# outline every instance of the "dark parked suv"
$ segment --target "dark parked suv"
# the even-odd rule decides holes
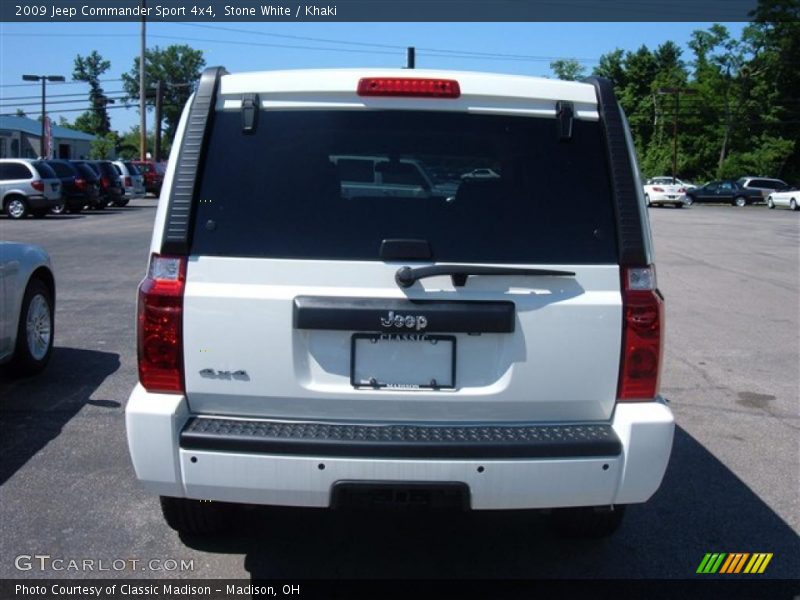
[[[686,194],[691,203],[699,202],[712,203],[726,203],[736,206],[742,207],[763,200],[760,190],[749,189],[741,186],[737,181],[729,180],[719,180],[709,182],[704,185],[687,191]]]
[[[75,161],[79,164],[83,164],[87,165],[95,171],[100,179],[100,193],[104,200],[95,207],[101,209],[107,205],[124,206],[128,203],[128,199],[124,195],[124,188],[122,180],[114,167],[112,162],[107,160],[96,160],[92,161]]]
[[[85,206],[96,207],[101,203],[100,184],[100,179],[91,168],[85,165],[73,163],[67,160],[54,159],[46,161],[62,182],[62,198],[63,202],[50,210],[55,214],[60,214],[65,211],[73,214],[80,213]]]

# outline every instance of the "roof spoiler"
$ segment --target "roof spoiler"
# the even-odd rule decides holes
[[[214,116],[215,102],[221,77],[227,73],[223,66],[206,68],[201,76],[190,108],[173,175],[173,185],[171,186],[166,215],[166,226],[161,248],[162,254],[185,255],[189,253],[191,227],[198,170],[204,155],[208,133]]]
[[[593,76],[582,80],[594,86],[597,98],[600,120],[604,132],[609,163],[609,172],[618,229],[617,234],[619,258],[620,264],[626,266],[646,266],[649,262],[643,233],[641,207],[627,141],[622,113],[614,93],[611,81],[605,78]]]

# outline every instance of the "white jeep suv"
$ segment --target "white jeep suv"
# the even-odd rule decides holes
[[[625,505],[647,501],[659,487],[671,453],[673,416],[658,392],[664,332],[663,298],[657,290],[649,225],[630,133],[608,81],[573,82],[468,72],[381,69],[315,70],[231,74],[214,67],[206,70],[180,121],[157,213],[147,274],[139,287],[138,324],[139,380],[125,409],[129,447],[137,477],[161,498],[166,521],[181,532],[208,532],[222,528],[236,503],[311,507],[368,506],[386,501],[484,510],[553,509],[556,523],[569,532],[603,536],[619,527]],[[368,160],[363,175],[371,184],[370,194],[344,194],[338,160],[342,157],[382,157],[435,172],[464,172],[491,168],[497,177],[460,179],[453,195],[409,195],[376,185]]]

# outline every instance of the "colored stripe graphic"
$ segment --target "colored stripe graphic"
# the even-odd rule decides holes
[[[716,574],[723,561],[727,555],[726,553],[707,553],[704,557],[696,572],[706,574]]]
[[[767,566],[773,557],[773,553],[706,553],[703,558],[696,571],[699,574],[760,574],[765,572]]]
[[[764,572],[774,553],[755,553],[745,569],[744,573],[760,574]]]

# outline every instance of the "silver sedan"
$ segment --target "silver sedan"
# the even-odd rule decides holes
[[[55,282],[49,256],[44,249],[36,245],[10,242],[0,242],[0,364],[8,363],[7,371],[13,376],[28,376],[41,371],[47,364],[52,353],[54,336]]]

